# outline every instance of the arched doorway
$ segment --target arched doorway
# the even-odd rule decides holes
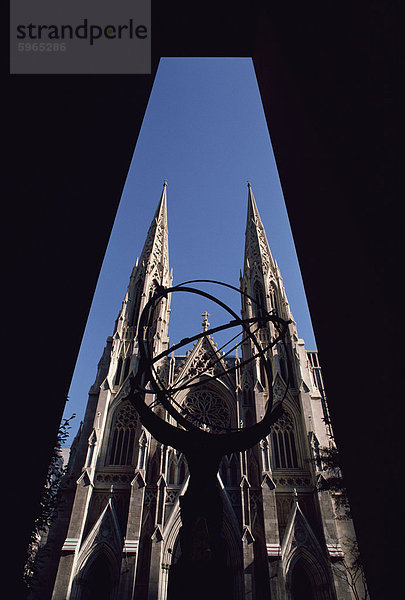
[[[229,564],[229,552],[227,547],[222,561],[212,560],[210,556],[209,541],[207,536],[205,523],[203,519],[196,523],[194,545],[194,556],[192,560],[184,560],[181,555],[179,540],[177,538],[173,554],[174,559],[169,571],[167,600],[205,600],[234,600],[235,596],[232,574]]]
[[[79,593],[77,597],[81,600],[114,600],[114,580],[110,562],[105,554],[102,551],[87,567],[80,576],[78,582]]]
[[[305,548],[301,547],[293,553],[287,571],[286,582],[287,596],[288,600],[336,600],[333,583],[329,576],[326,564],[320,556],[316,557]]]
[[[163,557],[163,562],[168,566],[164,573],[165,582],[161,587],[160,600],[201,600],[217,600],[242,600],[244,596],[242,547],[238,532],[236,519],[224,506],[223,537],[225,548],[224,561],[219,564],[214,561],[207,560],[207,554],[203,550],[207,548],[204,530],[204,521],[199,521],[198,526],[199,555],[192,565],[182,564],[179,534],[181,523],[179,512],[166,538],[166,546]]]
[[[292,600],[314,600],[315,597],[310,578],[301,561],[299,561],[294,568],[292,575],[291,586],[291,596]]]

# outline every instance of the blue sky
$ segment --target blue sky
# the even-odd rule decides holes
[[[316,349],[306,298],[252,61],[248,58],[188,59],[167,58],[161,60],[118,210],[94,297],[72,382],[64,416],[77,415],[72,422],[71,436],[65,444],[69,446],[85,411],[88,391],[95,378],[97,367],[107,336],[111,335],[136,258],[141,254],[147,231],[159,201],[164,179],[168,182],[167,191],[170,265],[173,269],[174,284],[193,279],[214,279],[239,286],[239,272],[243,267],[244,241],[247,206],[247,180],[251,184],[273,256],[279,265],[299,336],[305,340],[307,349]],[[171,342],[201,331],[202,311],[209,310],[211,327],[224,323],[205,300],[181,300],[179,294],[173,299],[170,329]],[[207,288],[239,312],[239,298],[235,294]]]

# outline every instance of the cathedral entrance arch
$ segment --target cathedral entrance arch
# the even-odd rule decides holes
[[[182,565],[181,557],[180,534],[181,521],[179,511],[173,523],[171,530],[167,536],[163,556],[163,571],[161,581],[159,599],[164,600],[181,600],[185,598],[189,599],[190,595],[187,590],[187,578],[193,582],[193,600],[206,599],[214,592],[225,600],[243,600],[243,571],[242,548],[237,526],[230,517],[225,507],[222,533],[225,547],[226,561],[219,565],[209,559],[209,544],[205,524],[203,519],[196,524],[195,555],[195,560],[186,566]],[[196,581],[199,582],[197,591],[194,585]]]
[[[307,549],[300,547],[294,553],[288,567],[286,582],[287,600],[337,600],[332,590],[334,589],[328,576],[325,566],[310,553]]]
[[[75,578],[71,596],[71,600],[116,600],[117,596],[118,580],[118,572],[116,566],[109,555],[112,551],[101,545],[97,550],[90,555],[78,572]]]
[[[314,600],[315,596],[310,578],[306,570],[302,564],[302,561],[299,561],[295,567],[292,575],[291,586],[291,594],[292,600]]]

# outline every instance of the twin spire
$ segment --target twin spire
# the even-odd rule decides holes
[[[245,265],[247,258],[250,264],[257,258],[262,258],[267,263],[274,264],[263,225],[259,213],[250,182],[248,182],[248,201],[246,231],[245,236],[246,241],[245,248]],[[160,244],[160,250],[168,256],[167,205],[167,181],[165,180],[163,186],[161,197],[153,219],[150,226],[141,256],[140,263],[147,263],[154,245]]]
[[[165,179],[159,203],[151,223],[141,255],[134,268],[133,275],[141,269],[156,276],[160,284],[167,284],[169,276],[167,212],[167,182]],[[244,276],[255,270],[265,277],[269,270],[275,268],[275,263],[271,254],[265,231],[259,213],[250,182],[248,182],[248,199],[245,241]]]
[[[158,286],[170,287],[173,277],[169,269],[168,233],[167,220],[167,181],[164,181],[163,187],[159,203],[149,228],[142,252],[133,269],[127,291],[119,318],[116,323],[116,329],[121,336],[125,327],[136,327],[143,308]],[[243,280],[249,289],[249,293],[253,293],[251,288],[258,277],[263,283],[269,271],[274,269],[274,262],[271,255],[265,232],[249,181],[248,186],[248,200],[245,247],[244,272],[241,284]],[[159,317],[165,328],[168,328],[168,313]],[[204,315],[202,326],[205,332],[208,327],[208,315]]]

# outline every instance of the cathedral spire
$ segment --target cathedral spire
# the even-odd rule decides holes
[[[159,286],[170,287],[173,277],[169,269],[168,245],[167,210],[167,183],[165,180],[159,203],[149,228],[145,243],[139,260],[135,263],[120,313],[117,319],[114,332],[109,373],[108,377],[111,385],[114,389],[118,389],[136,363],[138,326],[140,316],[144,307]],[[170,310],[170,299],[163,299],[154,310],[150,332],[151,338],[155,339],[155,348],[158,353],[168,347],[168,330]]]
[[[248,181],[248,216],[247,218],[249,222],[249,218],[254,220],[255,221],[260,221],[261,223],[260,217],[255,200],[252,190],[252,187],[250,181]]]
[[[245,238],[245,248],[244,275],[250,269],[257,269],[265,277],[270,269],[274,269],[274,262],[270,250],[266,235],[258,210],[250,182],[248,182],[248,197],[247,220]]]
[[[173,276],[169,271],[168,240],[167,213],[167,182],[164,181],[163,188],[159,202],[149,228],[140,258],[136,260],[131,276],[121,312],[116,328],[121,335],[124,327],[136,327],[141,310],[151,296],[158,285],[169,286]]]
[[[157,269],[161,285],[168,274],[168,239],[167,216],[167,181],[165,180],[163,186],[162,194],[156,211],[150,226],[139,263],[141,267],[146,267],[147,272],[152,273]]]

